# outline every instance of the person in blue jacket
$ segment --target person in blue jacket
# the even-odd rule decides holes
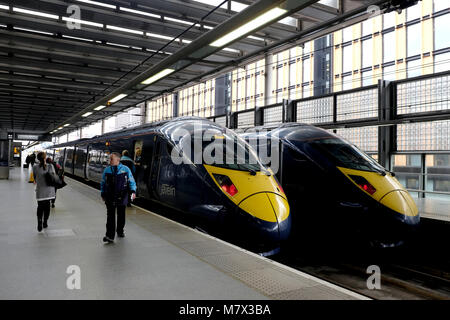
[[[106,234],[103,240],[106,243],[110,243],[114,242],[115,231],[119,237],[124,237],[125,215],[125,209],[128,202],[128,194],[131,193],[131,200],[135,200],[136,188],[136,184],[130,169],[126,166],[120,163],[121,156],[120,153],[114,152],[110,156],[110,165],[103,172],[101,184],[101,197],[105,202],[107,209],[107,215]],[[117,210],[117,230],[115,216],[116,208]]]

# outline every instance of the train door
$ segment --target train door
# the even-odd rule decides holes
[[[137,186],[137,196],[149,199],[151,195],[149,191],[150,181],[150,174],[152,161],[153,145],[153,141],[146,139],[144,140],[135,140],[133,145],[134,153],[135,172],[134,176]]]
[[[150,185],[151,193],[152,197],[153,197],[158,200],[160,199],[159,195],[158,188],[159,183],[158,182],[160,165],[161,157],[161,150],[162,142],[161,138],[155,135],[153,139],[154,143],[153,153],[151,165],[150,176]]]
[[[177,167],[173,162],[171,158],[172,146],[167,140],[159,139],[159,155],[155,155],[155,160],[159,161],[158,175],[156,183],[156,188],[152,189],[157,192],[160,201],[170,205],[177,205],[176,197],[177,197],[176,193],[177,177],[176,173]]]

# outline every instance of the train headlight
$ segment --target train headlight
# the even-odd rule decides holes
[[[362,189],[371,195],[372,195],[376,192],[376,188],[374,187],[363,177],[355,175],[349,175],[350,178]]]
[[[213,174],[213,175],[215,179],[222,189],[225,192],[231,196],[237,195],[238,191],[236,187],[228,176],[223,175],[219,174]]]

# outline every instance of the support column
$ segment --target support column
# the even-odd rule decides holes
[[[264,78],[265,79],[264,84],[264,105],[266,106],[271,104],[272,86],[272,71],[273,55],[271,54],[266,54],[265,57]]]
[[[388,126],[378,126],[378,162],[389,171],[391,171],[391,155],[394,150],[395,132],[395,125],[390,125]],[[394,93],[394,86],[391,82],[383,80],[378,80],[378,93],[379,121],[384,122],[394,119],[395,110]]]

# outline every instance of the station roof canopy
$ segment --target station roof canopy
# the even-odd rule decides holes
[[[253,58],[286,45],[298,44],[341,27],[355,19],[365,20],[370,14],[366,9],[371,5],[378,5],[382,8],[388,1],[325,0],[321,1],[295,0],[274,1],[260,0],[221,1],[217,0],[133,0],[129,1],[83,0],[20,0],[8,1],[0,0],[0,128],[18,132],[48,133],[62,127],[56,134],[71,131],[76,128],[99,120],[162,94],[196,81],[203,81]],[[229,34],[245,24],[243,34]],[[220,44],[215,41],[226,35],[231,36],[231,40],[224,38]],[[103,105],[107,106],[99,111],[93,110]],[[87,112],[92,112],[90,116],[83,117]],[[110,101],[119,96],[117,102]]]

